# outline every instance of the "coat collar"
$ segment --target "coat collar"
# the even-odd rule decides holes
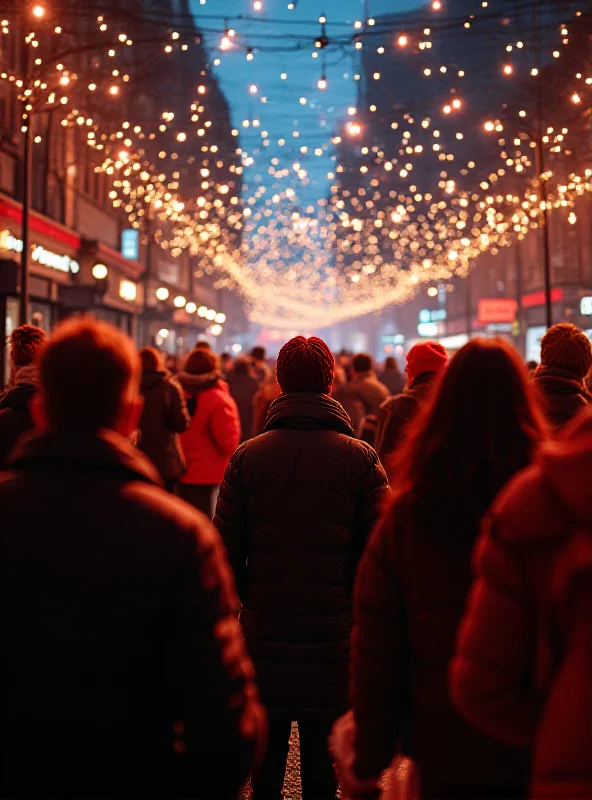
[[[272,403],[269,412],[265,426],[264,432],[285,428],[304,430],[332,430],[354,438],[354,432],[347,414],[341,405],[331,397],[318,393],[307,393],[293,392],[283,394]]]
[[[578,379],[570,372],[563,370],[541,366],[536,370],[533,381],[545,390],[558,394],[575,395],[580,395],[588,400],[591,399],[587,391],[583,380]]]
[[[220,373],[216,371],[211,373],[196,375],[182,371],[177,375],[177,379],[187,394],[192,395],[196,395],[215,387],[218,388],[227,389],[227,383],[223,381]]]
[[[103,429],[98,432],[56,431],[34,436],[25,440],[13,454],[5,468],[11,472],[64,469],[73,470],[80,474],[85,471],[107,473],[121,482],[138,481],[162,485],[157,471],[150,461],[125,438],[111,430]]]

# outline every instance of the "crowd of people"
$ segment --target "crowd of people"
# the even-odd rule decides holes
[[[369,354],[333,354],[321,339],[296,337],[285,344],[273,366],[260,346],[246,356],[220,358],[202,341],[172,372],[156,349],[136,350],[125,334],[85,316],[62,323],[50,337],[25,324],[11,334],[12,379],[0,402],[0,616],[1,641],[0,796],[235,798],[249,776],[253,800],[281,799],[292,724],[298,723],[302,800],[330,800],[340,791],[351,800],[380,797],[383,773],[397,756],[410,759],[409,799],[440,800],[592,798],[592,494],[592,398],[585,383],[592,369],[592,348],[586,336],[571,324],[555,324],[542,339],[540,366],[527,368],[514,348],[500,340],[475,338],[451,357],[437,341],[417,344],[407,354],[405,376],[391,357],[378,372]]]

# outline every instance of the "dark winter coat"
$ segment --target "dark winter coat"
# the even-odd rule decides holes
[[[248,364],[238,362],[228,375],[227,380],[230,392],[237,405],[240,419],[241,431],[241,442],[251,437],[253,428],[254,411],[253,404],[254,397],[259,387],[259,381],[250,373]]]
[[[377,451],[382,462],[386,464],[392,457],[403,440],[408,427],[418,414],[426,400],[428,399],[436,378],[435,373],[423,373],[417,377],[403,393],[388,399],[380,406],[378,417],[376,445]]]
[[[384,370],[379,377],[380,382],[386,386],[390,394],[394,396],[400,394],[404,390],[406,383],[406,379],[398,369],[389,368]]]
[[[261,717],[251,667],[237,622],[237,601],[218,535],[202,515],[156,486],[159,477],[150,462],[124,439],[109,431],[98,436],[78,432],[48,434],[28,440],[12,459],[8,471],[0,473],[0,627],[2,643],[0,666],[0,797],[120,796],[233,797],[249,769]]]
[[[507,800],[526,796],[528,768],[527,753],[504,746],[473,729],[452,707],[447,686],[448,666],[453,655],[457,628],[462,617],[471,583],[471,544],[475,537],[467,537],[462,544],[441,544],[417,530],[402,497],[373,533],[359,568],[355,596],[352,648],[351,704],[358,728],[356,772],[361,777],[376,777],[393,759],[398,745],[417,762],[422,782],[422,798],[436,800],[494,798]]]
[[[36,391],[36,386],[29,384],[22,384],[6,391],[0,398],[0,469],[6,462],[10,454],[21,437],[33,428],[33,421],[30,414],[29,407],[30,402]]]
[[[592,659],[592,494],[589,489],[592,472],[592,411],[588,411],[566,432],[565,439],[546,445],[534,466],[517,476],[495,503],[475,556],[477,576],[457,645],[457,655],[451,673],[451,688],[455,702],[470,722],[506,742],[535,748],[531,798],[592,798],[592,727],[591,723]],[[588,591],[568,598],[570,566],[589,570],[581,588]]]
[[[576,379],[572,373],[541,366],[536,371],[533,380],[541,401],[548,422],[557,433],[580,412],[592,402],[592,397],[588,392],[583,381]]]
[[[383,383],[379,381],[374,372],[368,372],[356,376],[350,383],[349,387],[355,398],[361,402],[367,415],[377,415],[380,406],[389,396],[389,391]]]
[[[389,487],[375,450],[354,438],[349,419],[339,404],[322,394],[289,393],[272,403],[264,434],[241,445],[230,462],[220,494],[215,521],[225,543],[234,571],[242,603],[241,622],[255,666],[263,702],[272,714],[293,719],[334,716],[347,707],[347,681],[352,618],[351,597],[357,563]]]
[[[178,434],[184,432],[190,423],[190,419],[183,392],[178,383],[164,372],[146,371],[142,373],[141,392],[144,399],[144,406],[139,427],[140,434],[139,448],[152,460],[164,481],[178,480],[184,472],[184,459]]]

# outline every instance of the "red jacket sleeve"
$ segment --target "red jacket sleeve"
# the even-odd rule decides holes
[[[450,680],[452,699],[468,721],[492,736],[514,746],[531,746],[535,730],[539,706],[537,693],[534,687],[537,658],[538,616],[527,586],[518,550],[498,536],[493,525],[484,531],[475,551],[476,581],[469,597],[467,610],[459,631],[456,656],[451,665]]]
[[[374,531],[362,558],[357,577],[355,590],[350,693],[351,704],[357,728],[355,773],[361,778],[375,778],[386,768],[394,756],[400,732],[404,661],[404,641],[403,605],[401,592],[394,569],[395,547],[392,520],[385,518]]]
[[[231,397],[227,397],[223,403],[217,403],[212,412],[209,423],[211,436],[217,447],[224,455],[230,457],[237,448],[240,441],[240,421],[237,407],[235,402]]]

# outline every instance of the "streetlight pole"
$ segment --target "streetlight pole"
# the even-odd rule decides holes
[[[33,100],[31,94],[32,45],[28,37],[24,39],[24,91],[22,105],[22,131],[24,136],[22,180],[22,249],[20,261],[20,291],[19,314],[20,324],[27,324],[29,315],[29,275],[28,271],[30,248],[30,240],[29,229],[31,202],[32,154],[32,136]]]
[[[24,123],[24,141],[22,195],[22,249],[20,263],[20,324],[28,323],[29,301],[29,280],[28,267],[30,247],[29,225],[31,201],[32,153],[32,136],[31,131],[32,115],[29,111],[23,115]]]
[[[542,230],[543,240],[543,258],[545,305],[545,321],[547,329],[553,325],[552,316],[551,262],[549,228],[549,219],[547,203],[547,187],[545,175],[544,147],[543,138],[539,131],[535,139],[536,169],[538,184],[539,218],[539,226]]]

